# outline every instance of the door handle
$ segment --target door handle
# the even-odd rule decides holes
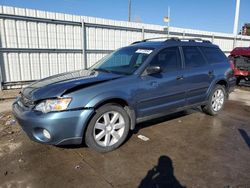
[[[158,85],[159,85],[157,81],[153,81],[150,83],[152,87],[158,87]]]
[[[211,69],[208,73],[208,74],[210,77],[214,75],[214,71],[212,70]]]
[[[182,74],[181,76],[177,76],[176,79],[177,80],[183,80],[184,78]]]

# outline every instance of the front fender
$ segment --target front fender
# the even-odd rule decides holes
[[[103,103],[105,103],[105,101],[109,101],[115,99],[119,99],[125,101],[128,105],[125,109],[127,112],[129,116],[131,121],[130,128],[132,130],[135,128],[136,116],[133,103],[131,97],[128,97],[128,94],[120,91],[115,91],[117,92],[109,92],[103,93],[99,95],[96,96],[89,101],[85,106],[87,108],[95,108]]]
[[[128,94],[123,92],[119,91],[112,92],[114,91],[110,92],[106,92],[95,96],[90,100],[89,101],[85,106],[87,108],[93,108],[106,101],[113,99],[120,99],[126,101],[126,102],[129,106],[133,105],[128,101],[130,101],[129,97],[126,95]]]

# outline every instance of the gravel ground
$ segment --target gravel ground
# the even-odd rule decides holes
[[[4,100],[13,99],[17,96],[18,96],[18,95],[20,91],[20,89],[14,89],[16,90],[12,89],[14,90],[6,90],[0,91],[0,101]]]

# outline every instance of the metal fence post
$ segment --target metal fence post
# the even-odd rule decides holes
[[[0,60],[0,90],[1,92],[3,88],[2,87],[3,78],[2,75],[2,69],[1,64],[2,66],[3,61],[1,62]]]
[[[82,19],[82,50],[83,60],[84,68],[87,69],[88,67],[87,62],[86,47],[86,36],[87,38],[86,33],[86,29],[84,19]]]
[[[185,39],[185,29],[182,34],[183,39]]]
[[[236,46],[237,40],[237,36],[234,36],[233,43],[233,50]]]
[[[212,36],[212,43],[214,43],[214,33]]]
[[[241,33],[240,44],[242,47],[242,35]]]
[[[145,38],[145,30],[143,25],[142,27],[142,40],[146,39]]]

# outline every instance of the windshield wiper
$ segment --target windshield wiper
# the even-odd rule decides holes
[[[106,69],[98,68],[92,69],[95,71],[99,71],[104,72],[111,73],[111,71]]]
[[[96,68],[92,70],[97,71],[98,71],[110,73],[122,75],[130,75],[130,74],[116,71],[104,69],[102,68]]]

